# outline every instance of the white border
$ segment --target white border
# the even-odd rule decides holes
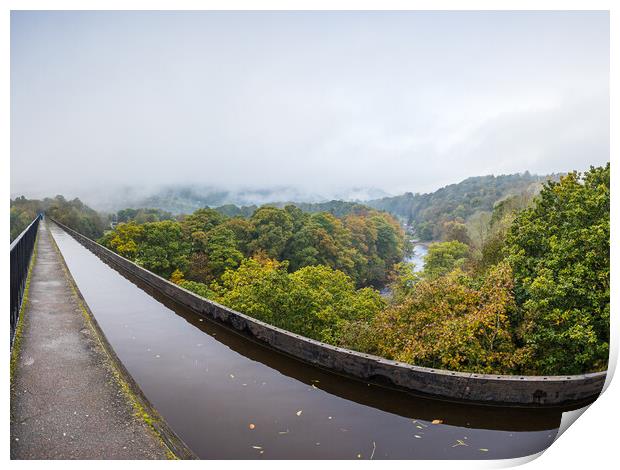
[[[10,134],[9,128],[10,120],[10,10],[76,10],[83,9],[106,10],[237,10],[250,9],[279,10],[307,10],[311,9],[340,10],[356,9],[361,10],[477,10],[609,10],[611,26],[611,126],[612,193],[616,190],[615,169],[618,145],[618,94],[614,84],[620,82],[618,63],[620,56],[620,3],[609,0],[578,1],[574,0],[471,1],[441,0],[432,1],[398,0],[373,1],[369,0],[300,0],[296,1],[276,0],[253,1],[249,0],[179,0],[175,1],[159,0],[95,0],[91,1],[65,0],[54,1],[32,0],[4,0],[0,22],[0,52],[3,65],[0,70],[3,109],[0,115],[2,155],[0,162],[0,177],[4,178],[3,191],[4,216],[1,229],[7,235],[10,192],[9,176]],[[245,465],[262,468],[282,468],[291,466],[309,468],[317,466],[384,465],[390,469],[419,467],[430,468],[496,468],[516,465],[531,461],[529,468],[610,468],[618,444],[615,436],[619,417],[620,389],[616,379],[594,404],[580,417],[577,425],[571,427],[546,451],[539,458],[531,457],[506,461],[422,461],[355,462],[303,461],[255,461],[239,462],[233,461],[183,462],[174,465],[216,465],[221,468],[230,468]],[[617,364],[619,334],[616,309],[612,308],[612,348],[610,362],[610,372]],[[12,461],[11,466],[25,468],[40,464],[52,469],[67,466],[76,468],[84,462],[40,462]],[[8,265],[9,257],[7,250],[1,253],[2,277],[0,285],[4,286],[4,304],[8,307],[9,287]],[[9,402],[7,394],[4,410],[5,437],[4,459],[9,460]],[[618,229],[617,218],[612,217],[612,265],[616,266],[617,254],[616,246]],[[6,392],[9,388],[9,360],[1,363]],[[612,269],[612,306],[617,303],[617,276]],[[170,464],[155,462],[131,462],[135,469]],[[106,468],[110,462],[96,461],[88,464],[97,468]],[[618,214],[618,205],[612,197],[612,214]]]

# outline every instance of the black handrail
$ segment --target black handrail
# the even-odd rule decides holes
[[[20,311],[27,280],[30,262],[34,248],[39,222],[43,218],[40,213],[32,222],[10,245],[10,317],[10,349],[12,349]]]

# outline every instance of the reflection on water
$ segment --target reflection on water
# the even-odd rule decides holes
[[[152,403],[175,431],[201,458],[344,459],[364,458],[423,459],[503,458],[524,456],[543,450],[553,441],[561,418],[561,410],[511,409],[459,404],[425,398],[343,377],[308,365],[274,351],[218,324],[203,318],[155,292],[149,287],[132,282],[104,263],[59,228],[51,225],[52,233],[85,299],[118,356]]]

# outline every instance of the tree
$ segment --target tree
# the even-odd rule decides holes
[[[183,230],[187,237],[196,232],[207,232],[218,225],[224,222],[225,216],[214,210],[209,208],[204,208],[196,210],[193,214],[183,217],[182,223]]]
[[[464,223],[456,221],[446,221],[443,225],[443,235],[444,241],[458,241],[464,244],[469,245],[472,243],[468,234],[467,226]]]
[[[177,269],[184,271],[187,265],[187,262],[190,251],[190,245],[183,237],[182,228],[178,222],[168,221],[162,221],[160,222],[147,223],[140,226],[142,232],[139,238],[138,244],[135,255],[135,259],[136,263],[153,272],[166,278],[170,278],[172,272]]]
[[[271,207],[265,206],[260,208],[254,213],[250,219],[254,227],[254,235],[253,239],[250,243],[250,251],[254,253],[261,250],[266,252],[268,256],[276,259],[280,259],[288,241],[293,234],[293,223],[291,215],[284,210]]]
[[[610,253],[610,163],[604,167],[592,168],[582,176],[575,171],[555,182],[546,183],[533,205],[517,216],[509,232],[507,242],[508,258],[515,274],[515,290],[517,301],[523,312],[520,320],[531,327],[523,338],[524,342],[534,347],[536,352],[533,368],[545,374],[565,374],[606,369],[609,349],[610,273],[609,257]]]
[[[512,274],[508,264],[504,263],[492,269],[479,289],[468,276],[458,269],[441,278],[422,280],[413,286],[413,293],[402,302],[388,308],[377,316],[372,326],[375,336],[374,352],[386,357],[422,366],[485,373],[511,373],[527,359],[527,350],[517,348],[512,338],[509,319],[515,307],[512,291]]]
[[[287,273],[287,264],[269,259],[244,259],[237,270],[227,270],[221,277],[220,281],[211,284],[211,299],[258,319],[293,332],[315,339],[336,344],[349,323],[360,321],[367,322],[379,312],[383,305],[383,301],[377,291],[368,288],[356,290],[353,280],[340,271],[324,266],[307,266],[291,274]]]
[[[249,256],[249,245],[251,241],[254,230],[254,226],[250,221],[240,217],[234,217],[224,221],[221,225],[229,229],[234,233],[237,244],[237,249],[242,252],[245,256]]]
[[[143,226],[133,222],[117,224],[115,230],[107,232],[99,241],[99,243],[124,257],[130,260],[135,260],[138,250],[138,245],[142,239],[143,231]]]
[[[210,281],[218,277],[230,268],[236,268],[239,264],[243,257],[243,253],[237,249],[238,244],[234,231],[223,225],[219,225],[206,232],[199,231],[193,233],[194,246],[198,248],[191,260],[190,267],[190,271],[197,272],[195,262],[198,260],[200,264],[204,263],[204,276],[200,281]]]
[[[463,265],[469,253],[469,247],[461,242],[455,241],[440,242],[429,245],[428,251],[425,257],[424,276],[428,278],[433,279],[442,276]]]

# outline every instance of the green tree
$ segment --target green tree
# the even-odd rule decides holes
[[[610,275],[609,257],[610,253],[610,163],[604,167],[592,168],[582,176],[576,172],[570,173],[558,182],[547,182],[532,206],[518,214],[508,235],[507,247],[516,282],[515,289],[517,301],[524,314],[518,319],[530,328],[523,338],[526,343],[533,346],[536,352],[533,368],[545,374],[564,374],[606,369],[609,349]]]
[[[203,208],[197,210],[190,215],[184,217],[182,221],[182,227],[186,236],[190,236],[195,232],[207,232],[225,221],[226,217],[213,209],[207,208]]]
[[[354,282],[342,272],[325,266],[307,266],[291,274],[287,273],[287,263],[268,259],[245,259],[237,270],[228,270],[222,275],[221,280],[211,285],[211,299],[258,319],[293,332],[325,342],[337,344],[348,324],[352,322],[366,322],[379,312],[383,305],[383,301],[377,291],[368,288],[356,290]]]
[[[466,260],[469,253],[469,247],[458,241],[451,241],[447,242],[441,242],[430,244],[424,260],[425,264],[423,272],[425,277],[433,279],[442,276],[463,265]]]
[[[260,208],[254,213],[250,219],[254,227],[254,236],[249,246],[251,252],[256,253],[263,250],[270,258],[280,259],[288,241],[293,236],[293,223],[291,215],[284,210],[271,207],[265,206]]]
[[[184,239],[181,226],[178,222],[168,221],[148,223],[139,226],[142,231],[135,254],[135,259],[136,263],[153,272],[166,278],[170,278],[172,272],[178,269],[183,272],[186,267],[188,258],[190,251],[190,244]]]
[[[202,262],[206,261],[206,274],[202,280],[209,281],[219,277],[227,269],[232,268],[236,268],[239,264],[243,257],[243,253],[238,248],[238,243],[234,231],[223,225],[217,225],[206,233],[201,231],[193,233],[194,245],[198,247],[198,259]],[[192,262],[195,262],[197,258],[192,258]],[[195,266],[191,265],[190,271],[193,267],[195,272]]]

